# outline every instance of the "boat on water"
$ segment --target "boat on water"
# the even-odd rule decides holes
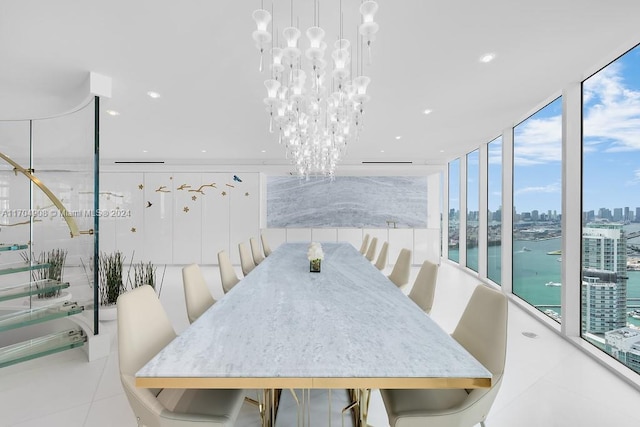
[[[554,282],[550,281],[544,284],[546,285],[544,286],[559,287],[561,286],[561,283],[557,282]]]
[[[640,320],[640,310],[633,310],[629,312],[628,311],[628,316],[633,318],[636,319]]]
[[[531,249],[525,246],[523,246],[522,251],[525,252],[530,252],[531,250]]]
[[[559,322],[561,321],[561,317],[559,313],[558,314],[555,310],[549,309],[547,309],[543,311],[546,315]]]
[[[555,260],[558,262],[562,262],[562,258],[560,257]]]
[[[562,251],[560,250],[553,250],[555,251],[551,251],[547,252],[547,255],[561,255]]]

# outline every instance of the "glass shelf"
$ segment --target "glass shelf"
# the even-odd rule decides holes
[[[12,274],[20,272],[31,271],[45,268],[49,268],[50,265],[46,263],[36,264],[38,263],[30,264],[23,262],[18,262],[16,263],[11,263],[0,265],[0,275]]]
[[[0,243],[0,252],[5,251],[10,251],[23,250],[28,248],[28,245],[24,244],[10,244]]]
[[[44,279],[42,280],[38,280],[11,286],[0,289],[0,301],[4,301],[18,298],[28,296],[40,294],[47,292],[52,292],[70,287],[69,283],[62,283],[58,281],[50,279]]]
[[[0,148],[0,171],[3,177],[5,219],[0,241],[0,367],[80,346],[99,331],[97,304],[99,299],[97,238],[99,231],[99,218],[86,212],[96,212],[100,209],[98,140],[99,124],[98,117],[100,99],[92,96],[73,107],[71,112],[40,120],[10,120],[0,125],[0,139],[9,141]],[[50,154],[64,148],[65,141],[79,141],[63,159]],[[61,269],[66,266],[77,272],[76,277],[60,280]],[[68,292],[79,286],[81,298]],[[109,351],[101,346],[99,352]]]
[[[22,327],[51,320],[77,314],[83,311],[85,307],[79,306],[76,302],[65,301],[65,302],[40,308],[21,311],[8,314],[0,317],[0,332]]]
[[[86,342],[87,338],[81,328],[72,329],[47,335],[5,347],[0,348],[0,368],[39,357],[70,349],[82,346]]]

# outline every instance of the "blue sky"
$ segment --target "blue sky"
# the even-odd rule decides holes
[[[597,210],[601,207],[612,208],[629,206],[633,211],[640,203],[640,45],[584,82],[583,91],[583,133],[584,143],[583,166],[584,210]],[[558,98],[514,128],[514,204],[518,212],[561,210],[561,117],[562,99]],[[489,208],[493,210],[500,205],[499,186],[492,184],[491,174],[489,181]],[[499,167],[499,150],[490,155],[490,174]]]
[[[628,206],[635,211],[635,207],[640,207],[640,45],[586,81],[583,90],[584,114],[583,183],[583,210],[597,210],[602,207],[612,208]]]
[[[562,135],[562,98],[558,98],[514,128],[514,203],[517,212],[529,212],[536,209],[541,212],[549,210],[560,211],[561,203],[561,167],[562,147],[561,143]]]

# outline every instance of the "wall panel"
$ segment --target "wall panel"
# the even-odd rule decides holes
[[[147,207],[151,202],[151,206],[144,208],[143,244],[145,257],[147,260],[157,264],[173,264],[173,251],[172,247],[173,237],[173,195],[172,174],[167,172],[161,173],[152,172],[144,174],[144,199]]]
[[[250,237],[258,238],[260,229],[260,173],[241,173],[235,174],[231,173],[227,175],[227,179],[220,187],[227,195],[230,199],[230,219],[229,223],[230,231],[230,254],[232,263],[239,264],[239,253],[237,247],[238,243],[245,242],[248,246]]]
[[[197,191],[201,185],[201,173],[175,173],[172,180],[173,186],[173,225],[172,256],[173,264],[182,264],[201,263],[202,235],[202,209],[203,195]]]
[[[205,194],[200,197],[202,201],[202,238],[201,242],[202,248],[202,256],[201,260],[202,264],[217,264],[217,253],[223,250],[230,252],[237,252],[237,247],[230,248],[229,232],[230,214],[230,197],[222,194],[225,190],[225,185],[228,181],[228,173],[203,173],[201,177],[201,183],[206,186],[200,190]]]

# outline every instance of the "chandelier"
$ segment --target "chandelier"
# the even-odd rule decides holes
[[[366,92],[371,79],[362,74],[362,50],[366,46],[370,63],[371,57],[371,45],[380,26],[373,20],[379,5],[374,1],[363,1],[359,9],[361,16],[354,45],[342,35],[342,4],[340,0],[340,34],[332,45],[330,59],[324,59],[328,46],[324,40],[325,32],[319,25],[319,3],[315,0],[314,5],[314,25],[306,30],[308,46],[304,51],[298,44],[302,32],[293,25],[293,0],[291,4],[291,25],[282,31],[284,45],[280,48],[268,28],[273,15],[265,9],[254,10],[253,15],[257,28],[252,35],[260,54],[260,71],[263,71],[263,57],[266,52],[269,63],[270,78],[264,82],[268,94],[264,101],[269,118],[269,129],[271,133],[278,132],[280,144],[284,146],[287,157],[295,167],[299,176],[307,178],[311,175],[334,176],[336,165],[346,153],[347,146],[357,141],[363,125],[364,104],[370,99]],[[352,61],[352,52],[355,48],[355,61]],[[354,62],[356,67],[355,78],[353,74]]]

